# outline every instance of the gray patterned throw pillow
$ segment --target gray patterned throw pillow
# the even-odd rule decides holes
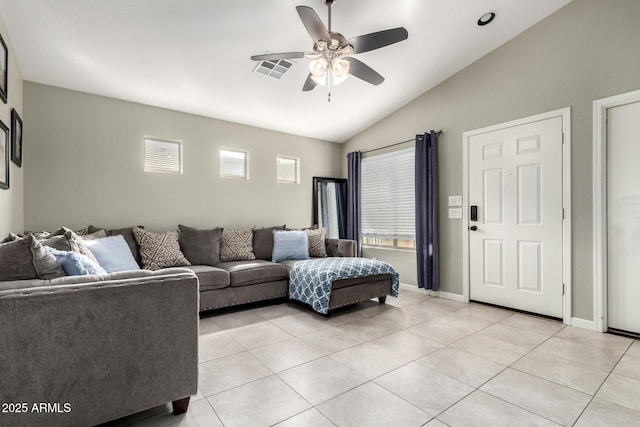
[[[324,228],[312,230],[308,229],[307,231],[309,243],[309,257],[327,257],[325,242],[326,231]]]
[[[143,268],[151,270],[158,270],[164,268],[171,267],[186,266],[191,265],[181,251],[178,241],[179,234],[176,230],[159,233],[150,232],[134,226],[133,231],[135,238],[139,245]]]
[[[222,237],[220,247],[220,258],[222,262],[236,261],[255,260],[256,258],[253,252],[253,248],[252,244],[253,240],[253,229],[244,229],[242,230],[224,230],[222,233]]]

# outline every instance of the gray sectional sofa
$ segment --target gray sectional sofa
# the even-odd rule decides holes
[[[135,270],[99,275],[67,276],[53,264],[59,273],[44,276],[36,258],[46,252],[33,236],[19,240],[21,246],[28,243],[34,259],[16,270],[34,270],[32,279],[0,281],[0,403],[12,404],[0,416],[0,425],[25,426],[37,425],[58,426],[82,426],[103,423],[172,401],[175,414],[187,411],[190,396],[197,393],[198,341],[199,313],[242,304],[288,297],[289,272],[296,261],[273,262],[263,259],[221,262],[214,265],[195,265],[157,270]],[[392,289],[390,274],[333,281],[329,305],[332,309],[377,297],[383,302]],[[326,239],[324,248],[328,257],[356,256],[355,241],[340,239]],[[122,234],[137,263],[143,257],[130,229],[106,230],[106,235]],[[13,261],[0,253],[0,266],[6,274]],[[256,254],[268,259],[271,248],[256,246]],[[72,242],[75,233],[63,232]]]

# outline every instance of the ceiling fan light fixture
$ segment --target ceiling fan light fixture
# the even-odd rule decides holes
[[[331,71],[334,77],[339,78],[345,77],[348,74],[350,65],[349,61],[342,59],[336,58],[331,61]]]
[[[311,79],[321,86],[326,86],[327,84],[327,74],[325,73],[324,75],[320,76],[314,76],[312,73],[311,78]]]
[[[321,78],[325,76],[329,65],[326,59],[322,57],[310,62],[309,67],[311,73],[313,77]]]
[[[340,84],[346,80],[350,76],[347,74],[343,75],[345,76],[339,77],[338,77],[334,74],[332,74],[332,83],[335,87],[336,86]]]

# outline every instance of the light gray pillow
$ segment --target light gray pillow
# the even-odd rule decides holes
[[[7,243],[0,244],[0,264],[2,267],[0,270],[0,281],[22,280],[35,279],[52,279],[65,276],[64,273],[57,263],[56,258],[45,249],[42,245],[34,236],[30,235]]]
[[[95,263],[98,263],[97,259],[84,243],[81,237],[79,237],[73,230],[63,227],[51,233],[46,239],[40,239],[41,243],[45,246],[51,247],[58,250],[67,251],[72,251],[86,256]]]
[[[223,230],[222,235],[220,253],[220,257],[222,262],[236,261],[255,260],[256,258],[253,252],[252,242],[253,240],[253,229],[244,229],[242,230]]]

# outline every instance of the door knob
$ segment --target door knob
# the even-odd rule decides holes
[[[469,230],[474,231],[478,230],[477,229],[477,226],[473,225],[469,227]]]

